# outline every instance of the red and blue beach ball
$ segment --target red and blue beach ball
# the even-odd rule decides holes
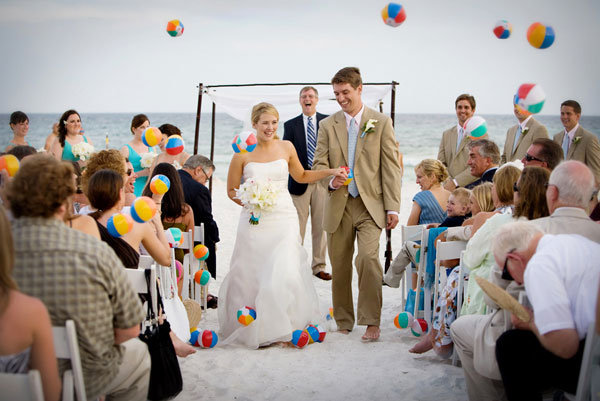
[[[198,338],[197,343],[197,345],[203,348],[213,348],[218,342],[218,337],[217,333],[211,330],[204,330]]]
[[[309,335],[307,331],[303,330],[296,330],[292,333],[292,337],[291,341],[294,346],[298,348],[302,348],[306,346],[309,342]]]
[[[551,26],[543,24],[539,22],[535,22],[528,28],[527,33],[527,39],[530,44],[534,47],[540,49],[545,49],[551,46],[555,39],[555,35],[554,30]]]
[[[177,155],[181,153],[184,149],[184,144],[183,139],[181,136],[177,135],[172,135],[168,137],[167,142],[165,148],[166,152],[171,155]]]
[[[253,132],[249,131],[245,131],[235,136],[232,142],[232,147],[235,153],[241,153],[252,152],[256,148],[257,144],[257,140],[256,136]]]
[[[496,24],[493,30],[493,32],[498,39],[505,39],[509,38],[512,32],[512,24],[505,20],[501,20],[496,23]]]
[[[405,9],[402,5],[395,3],[390,3],[382,9],[381,13],[384,23],[390,26],[395,27],[399,26],[404,22],[406,18],[406,14]]]

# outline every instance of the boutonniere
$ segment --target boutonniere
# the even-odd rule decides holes
[[[581,136],[576,136],[578,137],[573,138],[572,142],[573,144],[577,144],[581,139]]]
[[[524,128],[521,133],[522,136],[523,134],[523,136],[527,134],[529,130],[529,128]]]
[[[363,125],[362,129],[362,133],[360,137],[363,138],[365,135],[373,132],[375,127],[378,122],[379,121],[374,119],[370,119]]]

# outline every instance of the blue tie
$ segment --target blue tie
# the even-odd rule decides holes
[[[519,125],[516,133],[513,145],[512,154],[514,154],[517,147],[517,144],[519,139],[522,132],[522,130],[521,125]]]
[[[464,134],[464,130],[461,126],[458,130],[457,140],[456,151],[457,153],[462,141]]]
[[[348,153],[349,161],[348,159],[349,167],[354,171],[354,167],[355,153],[358,136],[358,125],[355,119],[352,117],[348,131]],[[356,173],[354,178],[348,186],[348,191],[352,197],[356,198],[359,194],[359,192],[356,183]]]
[[[307,128],[307,159],[308,167],[311,168],[313,163],[315,148],[316,150],[316,138],[314,126],[312,122],[312,117],[308,117]]]
[[[564,154],[564,159],[567,160],[567,156],[568,152],[570,139],[566,131],[563,138],[562,147]]]

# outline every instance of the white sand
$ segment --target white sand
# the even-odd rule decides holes
[[[233,348],[198,349],[196,354],[180,360],[184,383],[182,393],[175,399],[180,400],[214,399],[223,400],[344,400],[467,400],[463,370],[439,359],[432,351],[421,355],[410,354],[407,350],[419,341],[407,330],[398,330],[393,323],[393,318],[401,309],[400,290],[383,286],[383,303],[380,341],[366,344],[359,341],[365,327],[356,327],[348,336],[329,331],[324,342],[312,344],[302,349],[272,347],[256,350]],[[217,280],[211,284],[210,292],[217,295],[219,286],[229,269],[229,263],[235,240],[240,208],[226,197],[225,182],[215,179],[213,190],[213,214],[219,226],[221,239],[217,251]],[[411,199],[419,189],[413,182],[403,184],[402,208],[399,222],[406,222],[411,206]],[[314,278],[314,284],[320,299],[321,309],[325,312],[331,305],[331,283]],[[218,331],[217,310],[210,309],[203,317],[199,328]],[[392,234],[394,254],[400,247],[400,231],[398,227]],[[353,293],[356,305],[357,293],[357,277],[355,272],[353,282]],[[383,233],[380,248],[382,264],[384,259],[385,237]],[[306,236],[305,246],[310,255],[310,235]]]

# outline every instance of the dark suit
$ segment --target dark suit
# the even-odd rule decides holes
[[[493,167],[488,170],[478,179],[472,183],[465,186],[465,188],[469,189],[473,189],[476,186],[483,183],[488,182],[493,182],[493,178],[498,168],[497,167]]]
[[[209,256],[206,260],[207,267],[212,277],[216,279],[216,260],[215,243],[220,242],[218,227],[212,216],[212,203],[210,191],[205,186],[194,180],[190,174],[183,170],[178,170],[182,183],[185,200],[185,202],[191,206],[194,214],[195,225],[204,224],[204,245],[208,247],[209,251]]]

